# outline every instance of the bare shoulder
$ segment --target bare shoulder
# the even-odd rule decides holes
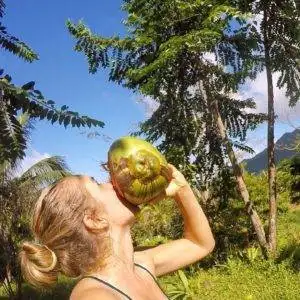
[[[145,267],[153,274],[154,274],[155,268],[154,262],[152,256],[148,254],[145,250],[144,248],[143,250],[139,250],[134,252],[134,262],[139,264]]]
[[[98,287],[88,287],[82,286],[84,287],[77,286],[73,290],[70,297],[70,300],[100,300],[98,299],[105,300],[120,300],[120,298],[116,296],[113,292],[104,288]]]

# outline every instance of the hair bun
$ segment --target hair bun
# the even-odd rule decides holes
[[[24,242],[22,246],[23,251],[25,251],[29,260],[33,263],[35,263],[37,269],[43,272],[48,272],[52,271],[55,267],[57,263],[57,257],[54,251],[53,251],[48,247],[46,245],[42,245],[33,243]]]
[[[52,271],[55,267],[57,263],[57,257],[55,253],[55,252],[50,249],[45,245],[42,247],[44,247],[50,252],[52,257],[52,261],[51,265],[47,266],[49,267],[45,267],[39,268],[42,270],[40,271],[47,272]]]
[[[24,242],[22,245],[22,249],[20,253],[22,270],[25,278],[34,285],[38,286],[41,285],[47,285],[52,283],[56,280],[57,274],[57,270],[55,270],[57,263],[57,257],[55,253],[45,245],[38,244],[29,242]]]

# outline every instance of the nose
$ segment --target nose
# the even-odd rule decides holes
[[[113,187],[112,183],[111,182],[107,182],[105,183],[101,183],[100,186],[104,188],[108,188],[112,189]]]

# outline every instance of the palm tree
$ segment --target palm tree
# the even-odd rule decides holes
[[[81,116],[76,112],[69,110],[69,106],[63,105],[60,109],[55,106],[55,101],[45,99],[41,92],[35,88],[35,81],[30,81],[22,86],[18,86],[12,83],[12,79],[9,74],[5,74],[3,69],[0,68],[0,165],[7,161],[14,162],[15,160],[24,158],[27,145],[24,136],[24,129],[18,121],[19,112],[25,112],[29,115],[31,119],[44,119],[52,122],[52,124],[56,122],[66,127],[70,125],[73,127],[104,127],[104,122],[85,116]],[[8,51],[22,59],[30,63],[38,59],[38,55],[25,43],[18,38],[8,33],[7,29],[2,22],[5,11],[5,5],[4,0],[0,0],[0,50]]]
[[[16,172],[21,161],[16,164],[12,165],[7,161],[0,166],[0,259],[0,283],[11,299],[16,295],[19,300],[21,297],[21,288],[22,280],[17,262],[18,248],[19,243],[24,239],[30,237],[29,222],[29,213],[42,188],[70,174],[67,166],[63,158],[58,156],[53,156],[39,161],[24,172],[20,176],[15,176]],[[12,287],[12,282],[16,282],[16,292]]]

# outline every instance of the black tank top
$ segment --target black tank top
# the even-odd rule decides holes
[[[115,290],[124,296],[129,300],[134,300],[125,293],[119,289],[107,282],[101,279],[94,276],[85,276],[80,279],[81,280],[85,278],[91,278],[96,280],[106,285]],[[147,269],[141,265],[136,263],[133,264],[143,269],[151,275],[151,276],[159,287],[163,293],[167,298],[168,299],[167,295],[164,292],[156,279],[152,273]]]

